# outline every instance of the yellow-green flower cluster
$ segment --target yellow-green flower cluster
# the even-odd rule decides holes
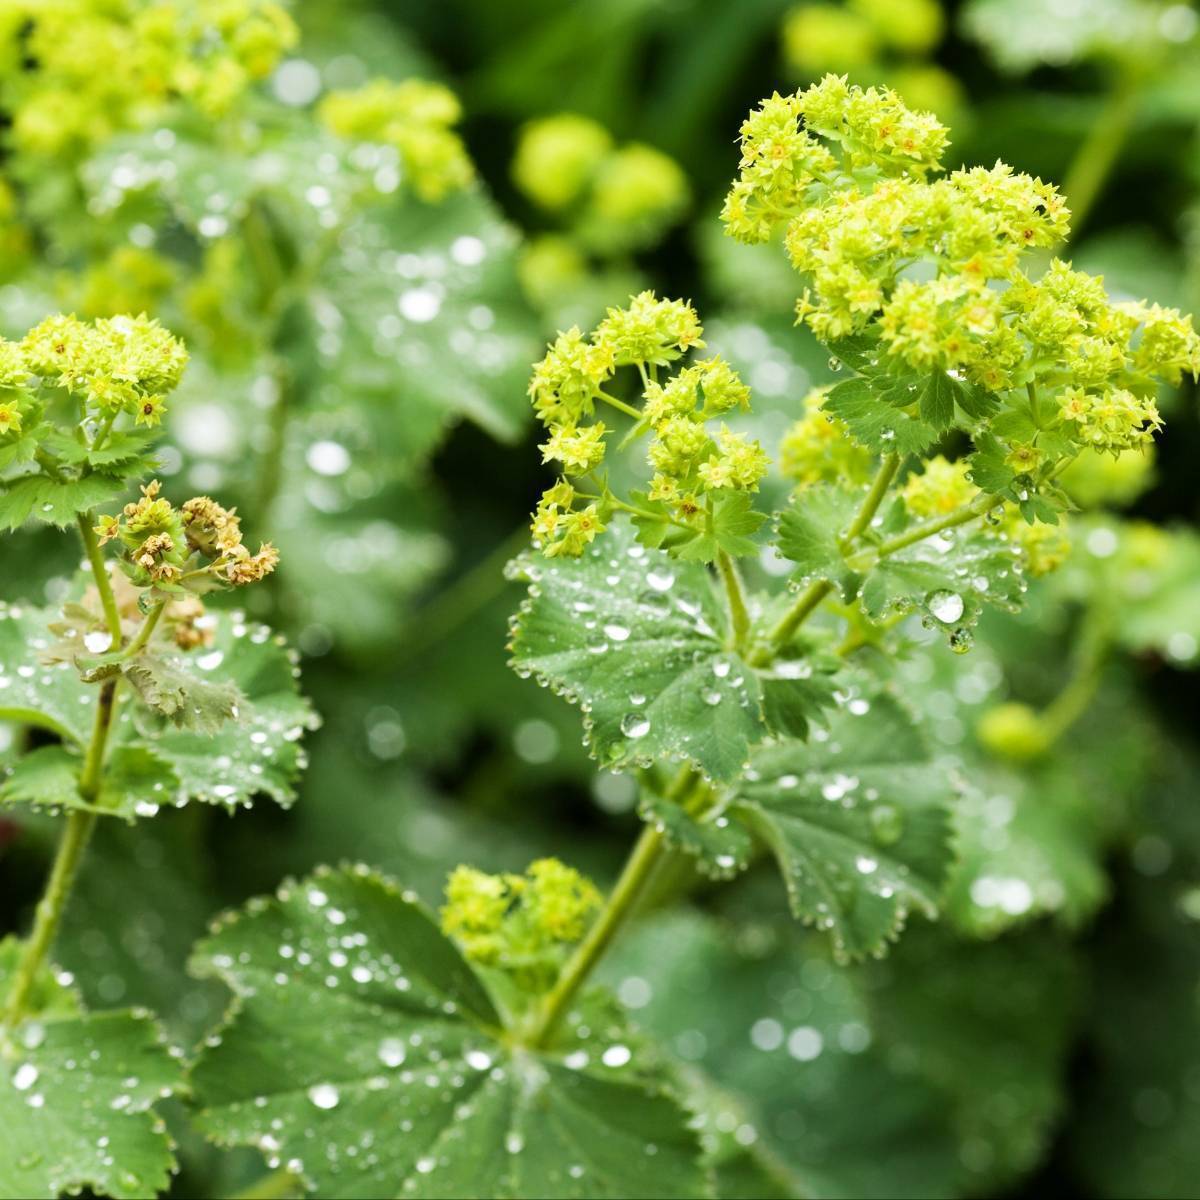
[[[1062,459],[1071,444],[1114,453],[1147,444],[1161,424],[1153,399],[1158,385],[1200,375],[1200,342],[1189,317],[1162,306],[1110,300],[1102,281],[1054,258],[1044,269],[1030,251],[1054,249],[1069,233],[1069,212],[1055,187],[999,163],[939,174],[946,131],[933,117],[908,111],[892,92],[852,86],[832,74],[804,92],[765,100],[744,125],[741,172],[729,195],[724,215],[729,234],[744,240],[764,240],[783,227],[788,255],[805,282],[796,313],[825,342],[856,335],[879,344],[872,364],[881,376],[949,373],[955,382],[993,392],[1019,391],[1009,405],[1025,413],[1001,431],[1005,462],[1020,475]]]
[[[676,363],[690,349],[703,347],[702,328],[692,305],[680,300],[659,299],[650,291],[632,297],[627,308],[612,308],[589,337],[576,328],[560,334],[534,372],[529,391],[536,413],[549,430],[549,439],[541,446],[544,462],[556,462],[565,476],[588,476],[603,463],[608,426],[592,419],[598,401],[637,417],[633,435],[652,434],[647,455],[653,473],[648,498],[671,505],[681,521],[701,520],[708,506],[706,494],[730,491],[756,491],[769,463],[759,444],[722,424],[714,436],[708,429],[708,421],[749,406],[749,389],[721,357],[699,360],[659,382],[659,369]],[[532,532],[548,556],[577,555],[601,532],[612,501],[580,493],[564,477],[544,493],[534,514]],[[643,406],[640,411],[603,389],[619,366],[637,367]]]
[[[965,460],[951,461],[939,455],[927,460],[922,472],[909,475],[901,490],[907,510],[911,515],[921,518],[939,517],[954,512],[970,502],[979,494],[979,490],[968,478],[968,464]]]
[[[225,113],[252,82],[266,76],[297,39],[297,29],[283,7],[268,0],[59,0],[9,0],[0,29],[0,59],[15,64],[0,80],[0,104],[13,116],[9,137],[16,150],[31,156],[81,156],[122,129],[141,127],[158,118],[165,106],[181,97],[211,118]]]
[[[78,294],[78,307],[87,317],[109,317],[124,313],[154,311],[176,279],[176,269],[169,260],[150,250],[124,244],[116,248],[104,258],[91,264],[71,290]]]
[[[868,66],[889,50],[904,54],[923,54],[929,52],[942,37],[944,22],[941,6],[934,0],[850,0],[844,5],[821,3],[803,5],[789,11],[783,25],[784,52],[790,63],[811,76],[828,70],[846,70]]]
[[[583,937],[602,899],[594,885],[578,872],[552,857],[532,862],[524,875],[492,875],[467,866],[458,866],[448,878],[441,921],[443,931],[458,942],[469,960],[510,973],[519,987],[537,993],[553,983],[564,950]]]
[[[460,136],[453,130],[463,115],[457,98],[445,85],[414,78],[399,83],[378,79],[358,89],[333,92],[324,99],[319,110],[320,118],[331,131],[342,137],[390,145],[398,152],[412,190],[423,200],[433,203],[471,184],[475,170]]]
[[[237,586],[255,582],[272,573],[280,559],[277,550],[269,543],[263,543],[254,555],[243,545],[239,516],[207,497],[195,497],[176,509],[161,493],[158,480],[143,487],[141,499],[126,505],[119,516],[99,516],[95,530],[102,545],[116,538],[126,550],[124,565],[131,581],[138,587],[181,585],[203,580],[205,589],[213,583]]]
[[[801,488],[825,482],[863,483],[868,479],[873,465],[872,454],[852,440],[843,422],[823,411],[823,405],[832,385],[811,389],[802,402],[805,415],[791,425],[781,441],[779,451],[779,468],[783,475]]]
[[[1015,507],[1010,507],[1006,531],[1008,536],[1018,549],[1026,574],[1037,577],[1045,575],[1055,570],[1065,562],[1070,553],[1071,543],[1065,520],[1061,515],[1058,524],[1027,523]]]
[[[1125,388],[1111,387],[1099,392],[1090,392],[1078,387],[1071,387],[1062,392],[1060,407],[1064,425],[1075,430],[1080,441],[1091,448],[1117,456],[1127,450],[1151,443],[1155,432],[1163,426],[1155,401],[1151,396],[1139,396]]]
[[[602,253],[615,253],[649,245],[682,214],[690,198],[687,178],[675,160],[643,142],[617,146],[606,128],[590,118],[575,113],[559,113],[529,122],[521,130],[511,170],[514,183],[533,203],[553,213],[569,213],[572,229],[586,249]]]
[[[64,388],[105,417],[125,412],[133,416],[137,425],[157,426],[165,409],[165,395],[177,386],[188,358],[184,345],[158,323],[143,314],[135,317],[124,315],[84,322],[73,316],[52,315],[29,332],[20,344],[25,366],[46,384]]]

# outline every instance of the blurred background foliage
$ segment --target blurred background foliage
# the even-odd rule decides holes
[[[24,4],[0,4],[0,332],[16,337],[48,311],[149,311],[186,338],[194,358],[168,420],[163,475],[238,503],[248,529],[281,544],[283,568],[253,613],[283,629],[304,654],[305,686],[323,715],[297,806],[226,816],[191,808],[137,829],[105,828],[74,905],[60,955],[98,1004],[149,1003],[186,1039],[220,1016],[221,989],[186,977],[186,952],[212,913],[323,861],[362,859],[395,874],[436,904],[445,872],[459,861],[508,870],[550,851],[607,881],[638,826],[634,781],[595,770],[581,747],[577,713],[505,668],[506,621],[517,600],[500,569],[527,540],[526,515],[544,482],[524,394],[528,365],[557,327],[593,320],[641,286],[694,300],[709,339],[752,383],[763,444],[776,448],[807,389],[831,378],[824,354],[790,319],[797,284],[776,253],[723,239],[715,213],[736,165],[735,132],[748,107],[832,70],[891,86],[952,125],[952,165],[996,160],[1062,183],[1076,220],[1069,256],[1123,295],[1200,309],[1200,20],[1192,4],[1128,0],[867,0],[798,4],[785,0],[455,0],[439,3],[303,0],[292,7],[298,42],[240,20],[238,60],[185,97],[130,95],[121,32],[138,3],[59,3],[75,43],[40,52],[21,41]],[[678,863],[606,970],[623,1004],[685,1064],[723,1136],[721,1195],[1190,1197],[1200,1185],[1200,818],[1194,697],[1200,646],[1197,391],[1187,387],[1160,400],[1168,425],[1154,459],[1093,460],[1073,470],[1072,554],[1018,616],[990,616],[965,659],[930,644],[894,668],[962,789],[959,865],[943,921],[914,924],[887,961],[844,970],[786,915],[782,890],[767,871],[717,889]],[[378,78],[441,80],[455,92],[478,182],[462,193],[421,195],[408,146],[341,142],[317,116],[325,95]],[[0,819],[5,929],[26,919],[50,852],[50,824],[25,815]],[[77,552],[30,530],[4,542],[0,596],[47,601],[61,596]],[[260,1163],[188,1142],[178,1195],[210,1196],[255,1178]],[[14,735],[0,725],[0,765]]]

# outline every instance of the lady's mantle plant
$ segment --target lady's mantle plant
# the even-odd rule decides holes
[[[763,845],[779,862],[795,916],[829,931],[840,958],[882,954],[913,909],[934,915],[951,867],[956,782],[933,760],[891,669],[921,639],[910,614],[962,652],[984,605],[1019,606],[1028,575],[1051,569],[1066,553],[1059,474],[1085,449],[1117,454],[1146,444],[1159,426],[1154,387],[1200,369],[1200,340],[1177,311],[1109,301],[1100,281],[1047,258],[1067,230],[1067,212],[1054,188],[1001,166],[942,174],[946,129],[883,91],[862,91],[833,76],[799,94],[768,99],[743,125],[741,173],[724,208],[729,232],[748,241],[781,236],[803,280],[798,313],[849,377],[805,399],[781,449],[778,479],[754,432],[750,392],[720,355],[710,354],[692,306],[643,292],[588,332],[563,332],[534,371],[530,396],[547,430],[542,455],[560,471],[534,513],[535,548],[511,569],[529,588],[512,630],[513,665],[580,705],[588,743],[604,769],[637,772],[645,827],[608,898],[562,862],[540,859],[522,876],[455,870],[439,922],[410,895],[365,869],[324,870],[218,922],[193,959],[196,971],[226,980],[236,997],[228,1020],[203,1049],[190,1079],[200,1125],[217,1143],[257,1145],[279,1173],[268,1188],[310,1187],[323,1196],[708,1196],[731,1145],[714,1090],[632,1029],[613,998],[588,980],[666,856],[680,851],[711,877],[734,876]],[[744,581],[739,561],[764,555],[793,564],[789,588]],[[783,482],[793,496],[773,519],[758,500]],[[83,661],[87,672],[123,671],[120,651]],[[129,521],[101,525],[125,539]],[[166,585],[149,581],[150,605]]]
[[[98,819],[150,819],[164,806],[200,800],[233,808],[263,791],[286,805],[301,758],[298,740],[313,716],[297,693],[293,660],[265,628],[250,628],[238,613],[206,611],[204,596],[256,582],[272,572],[279,556],[268,542],[253,552],[243,543],[239,515],[203,495],[173,506],[156,479],[142,487],[140,498],[113,509],[135,480],[153,471],[152,441],[188,359],[182,344],[154,321],[128,315],[86,322],[55,315],[15,343],[0,340],[0,526],[11,531],[27,520],[78,529],[87,563],[59,612],[9,606],[0,609],[0,718],[24,727],[22,749],[0,782],[0,804],[45,808],[64,817],[60,844],[28,938],[0,942],[0,1195],[49,1197],[86,1187],[116,1197],[149,1195],[166,1187],[174,1162],[171,1142],[150,1105],[183,1088],[181,1053],[168,1047],[151,1015],[143,1011],[85,1013],[69,977],[51,967],[52,946],[81,860]]]

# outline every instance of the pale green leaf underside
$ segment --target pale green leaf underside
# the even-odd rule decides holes
[[[160,1120],[149,1110],[153,1103],[179,1089],[182,1081],[181,1064],[167,1049],[156,1024],[147,1013],[128,1011],[81,1014],[62,1000],[61,989],[51,988],[53,1003],[0,1037],[0,1196],[50,1198],[85,1187],[119,1199],[156,1196],[168,1187],[174,1160],[172,1144]],[[0,946],[0,991],[6,992],[19,944],[11,940]]]
[[[29,518],[62,528],[74,522],[77,514],[109,501],[125,492],[128,486],[122,479],[96,474],[74,480],[56,481],[41,475],[27,476],[11,482],[0,493],[0,529],[15,530]]]
[[[872,619],[885,616],[889,611],[918,608],[936,625],[952,630],[975,625],[985,604],[1013,612],[1021,606],[1026,588],[1022,569],[1011,545],[984,531],[969,535],[934,537],[877,562],[862,585],[862,607]]]
[[[264,626],[249,624],[238,612],[216,615],[213,645],[183,655],[162,649],[175,673],[186,672],[195,677],[198,692],[239,696],[234,717],[214,734],[174,727],[127,691],[118,708],[116,744],[144,748],[166,764],[165,772],[148,774],[176,781],[173,791],[155,802],[198,800],[232,807],[249,804],[255,795],[266,794],[285,806],[294,798],[294,782],[304,763],[300,737],[319,723],[308,702],[299,693],[294,660],[281,639]],[[0,718],[43,727],[81,748],[88,740],[100,687],[82,682],[71,663],[42,664],[41,656],[55,642],[47,627],[57,616],[46,610],[0,605]],[[145,790],[147,770],[133,770],[133,758],[113,758],[117,768],[130,768],[128,797],[113,800],[109,810],[128,816],[138,803],[149,803]]]
[[[911,908],[933,915],[952,864],[952,783],[946,771],[932,763],[912,720],[894,699],[881,694],[870,698],[868,711],[856,700],[829,720],[829,728],[806,745],[794,743],[760,749],[753,757],[753,778],[741,786],[733,811],[764,839],[780,863],[794,915],[831,933],[838,956],[853,958],[880,953],[899,932]]]
[[[55,810],[81,810],[122,817],[131,821],[137,817],[153,815],[159,807],[172,801],[178,793],[179,780],[167,762],[147,747],[140,745],[123,745],[115,748],[108,758],[96,804],[88,804],[78,791],[81,758],[63,746],[43,746],[17,760],[8,778],[0,786],[0,806],[26,804],[33,807]]]
[[[722,646],[725,618],[705,567],[676,561],[638,543],[628,523],[619,520],[579,559],[545,559],[533,553],[515,561],[510,573],[530,583],[529,595],[513,621],[510,645],[514,670],[530,673],[583,709],[586,741],[601,764],[619,769],[665,757],[687,759],[716,781],[736,779],[747,760],[750,746],[764,737],[760,684],[753,670]]]
[[[565,1065],[556,1055],[515,1050],[495,1040],[499,1019],[482,984],[415,899],[364,869],[319,872],[305,882],[285,886],[276,900],[251,905],[244,915],[227,918],[197,951],[193,969],[222,977],[239,996],[230,1023],[201,1057],[193,1076],[202,1127],[219,1143],[254,1145],[300,1172],[321,1197],[479,1196],[500,1197],[684,1197],[705,1195],[696,1142],[685,1113],[662,1094]]]
[[[668,844],[682,851],[694,859],[697,869],[703,874],[716,878],[731,878],[749,865],[753,843],[746,829],[739,823],[722,814],[713,818],[698,820],[686,812],[680,805],[651,792],[645,792],[639,804],[639,816],[662,833]]]
[[[847,565],[840,546],[840,541],[861,502],[861,493],[838,486],[821,484],[798,492],[791,505],[779,515],[777,549],[782,556],[796,563],[794,582],[803,585],[819,580],[826,580],[837,585],[847,599],[853,593],[854,577]]]

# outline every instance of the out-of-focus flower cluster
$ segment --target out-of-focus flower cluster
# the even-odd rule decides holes
[[[590,118],[572,113],[561,113],[531,121],[521,129],[512,165],[513,182],[535,204],[548,212],[567,217],[572,234],[586,250],[606,255],[638,249],[654,243],[684,212],[691,194],[683,170],[671,157],[644,143],[633,142],[618,146],[604,127]]]
[[[714,432],[708,427],[711,420],[749,407],[749,389],[719,356],[697,361],[660,380],[659,370],[673,365],[691,350],[703,348],[703,331],[694,309],[685,301],[661,299],[644,291],[623,308],[611,308],[592,334],[585,336],[577,327],[561,334],[535,368],[529,390],[535,411],[551,433],[542,447],[543,461],[557,463],[564,476],[588,476],[603,464],[608,427],[601,421],[592,421],[598,401],[628,412],[632,407],[604,389],[619,367],[636,367],[642,409],[633,409],[635,432],[651,434],[647,457],[653,472],[647,498],[668,504],[675,520],[684,524],[702,523],[718,493],[756,491],[769,463],[760,445],[723,424]],[[544,493],[533,519],[533,531],[547,556],[578,555],[604,527],[606,499],[584,493],[564,477]]]
[[[40,157],[80,157],[120,130],[143,126],[159,117],[165,105],[182,100],[212,119],[226,113],[252,82],[264,78],[298,39],[297,27],[282,6],[269,0],[7,0],[0,12],[0,107],[13,118],[5,137],[19,154]]]
[[[578,872],[553,857],[532,862],[524,875],[510,874],[492,875],[467,866],[458,866],[448,878],[441,916],[442,930],[459,943],[467,957],[481,965],[508,972],[519,987],[530,992],[542,992],[556,978],[563,950],[582,938],[602,900],[595,886]]]
[[[463,141],[455,129],[463,114],[456,95],[442,84],[413,78],[398,83],[380,78],[354,90],[332,92],[323,100],[318,114],[328,128],[341,137],[389,145],[398,152],[411,189],[423,200],[433,203],[468,186],[474,178],[474,168]]]

